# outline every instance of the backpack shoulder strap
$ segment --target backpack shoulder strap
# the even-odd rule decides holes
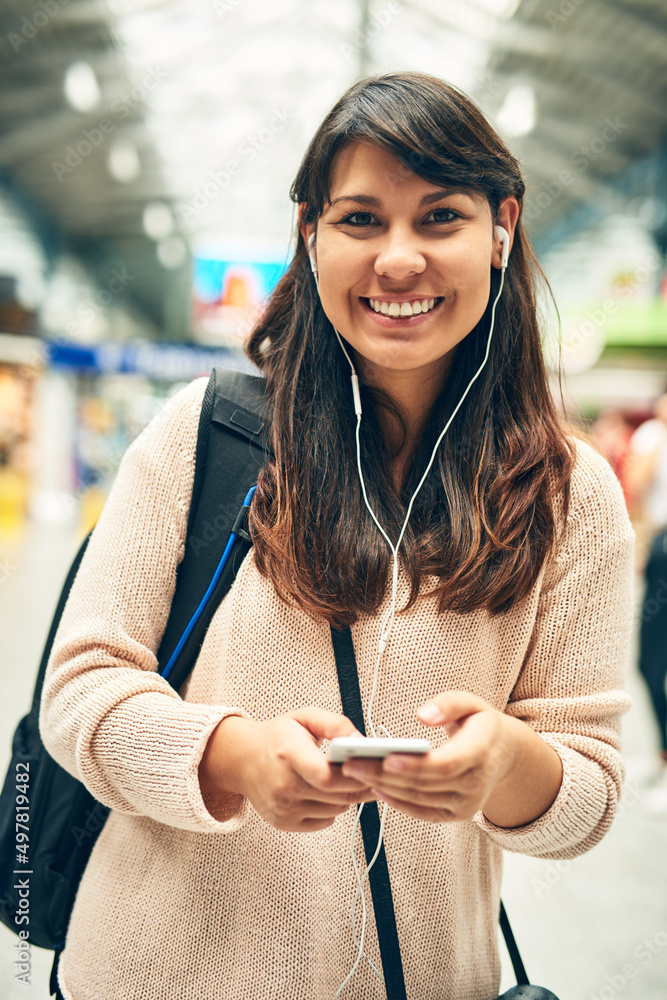
[[[269,454],[268,424],[262,417],[264,402],[264,379],[233,369],[214,368],[211,372],[203,400],[199,423],[193,487],[187,533],[189,537],[198,511],[199,501],[208,468],[208,452],[212,424],[225,428],[232,433],[246,437],[254,444],[259,444],[265,453]]]
[[[383,842],[374,865],[368,874],[376,920],[376,925],[388,1000],[404,1000],[406,995],[402,963],[386,854]],[[352,635],[349,628],[337,629],[332,626],[331,631],[343,711],[361,733],[366,735],[364,714],[360,691],[357,665]],[[496,999],[524,996],[529,1000],[529,996],[555,996],[547,991],[542,992],[540,987],[531,987],[502,901],[500,905],[500,924],[516,977],[519,985]],[[380,821],[377,802],[370,802],[363,805],[360,822],[367,863],[371,863],[379,839]],[[525,985],[529,992],[522,992]]]
[[[34,689],[32,702],[27,724],[31,728],[36,739],[41,742],[38,724],[41,698],[47,666],[49,661],[55,637],[63,611],[84,554],[87,548],[92,532],[92,528],[81,543],[76,555],[71,564],[61,591],[43,650]]]
[[[169,617],[158,653],[158,668],[161,673],[169,662],[186,628],[197,611],[214,577],[232,530],[239,536],[203,612],[192,629],[167,677],[173,687],[178,688],[186,679],[195,663],[214,612],[230,587],[243,559],[250,547],[250,539],[237,520],[250,487],[256,483],[259,470],[270,453],[268,421],[264,413],[264,380],[237,370],[213,369],[204,397],[199,425],[192,498],[183,560],[178,568],[176,588]]]
[[[368,874],[375,916],[377,933],[384,976],[385,989],[388,1000],[406,1000],[406,990],[385,846],[382,840],[375,863]],[[366,735],[364,713],[352,635],[349,628],[337,629],[331,626],[331,634],[337,670],[343,712],[353,723],[360,733]],[[361,814],[360,823],[367,864],[372,862],[380,836],[381,824],[377,802],[373,801],[357,807]]]

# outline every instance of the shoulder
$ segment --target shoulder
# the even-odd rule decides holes
[[[179,389],[167,399],[149,423],[132,443],[128,449],[128,454],[149,451],[157,457],[162,450],[193,451],[195,447],[202,404],[208,381],[208,376],[196,379]]]
[[[542,591],[548,593],[559,586],[574,588],[592,586],[598,597],[609,594],[614,587],[627,596],[634,560],[635,533],[629,517],[621,485],[610,463],[589,442],[569,434],[568,439],[575,449],[575,460],[570,479],[570,492],[568,514],[564,524],[562,517],[562,493],[557,500],[555,507],[558,529],[552,553],[543,566]]]
[[[137,495],[142,488],[153,498],[161,498],[161,502],[174,504],[184,510],[189,508],[189,498],[193,483],[200,415],[208,378],[204,377],[196,379],[179,389],[165,402],[143,430],[130,444],[122,458],[115,482],[116,489],[121,489],[124,482],[128,482],[130,493]]]
[[[570,481],[570,501],[567,521],[569,527],[578,526],[590,531],[598,531],[607,536],[616,535],[621,539],[634,539],[634,530],[631,524],[621,484],[609,461],[586,440],[570,435],[569,439],[575,448],[575,460]]]
[[[154,427],[172,426],[190,423],[193,419],[198,420],[201,410],[204,396],[208,382],[208,375],[193,380],[173,393],[163,404],[143,433]]]
[[[619,480],[613,468],[607,458],[603,455],[587,440],[570,435],[569,440],[574,445],[576,454],[571,480],[572,495],[582,500],[587,495],[597,494],[612,497],[622,496],[622,491]]]

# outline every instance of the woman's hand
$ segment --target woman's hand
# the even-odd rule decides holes
[[[324,738],[360,735],[347,717],[309,706],[264,722],[257,722],[237,716],[228,716],[220,722],[209,738],[199,769],[200,784],[204,797],[216,799],[234,794],[247,797],[262,818],[277,829],[299,833],[320,830],[332,825],[336,817],[355,803],[371,801],[376,798],[366,783],[342,776],[339,766],[329,764],[318,748]]]
[[[556,797],[562,777],[560,758],[537,734],[522,722],[496,710],[484,700],[467,692],[449,692],[438,696],[418,710],[417,716],[424,725],[445,727],[450,738],[444,746],[420,757],[393,754],[380,761],[350,761],[343,765],[343,774],[365,782],[394,808],[416,818],[432,822],[444,822],[470,819],[480,808],[495,825],[511,827],[525,824],[543,813]]]

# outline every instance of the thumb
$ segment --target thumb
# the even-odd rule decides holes
[[[427,726],[447,725],[450,736],[458,729],[465,718],[477,712],[492,707],[486,702],[477,696],[465,691],[453,691],[440,694],[421,706],[417,711],[418,720]]]
[[[324,710],[312,705],[289,713],[293,718],[308,730],[318,743],[324,739],[330,740],[336,737],[363,736],[346,716]]]

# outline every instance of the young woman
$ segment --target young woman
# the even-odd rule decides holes
[[[274,457],[261,471],[249,519],[254,546],[212,621],[197,664],[179,696],[156,672],[156,653],[167,618],[187,526],[197,426],[206,379],[199,379],[177,394],[129,449],[82,564],[59,629],[44,689],[40,727],[48,751],[111,809],[81,883],[58,972],[66,1000],[333,999],[359,956],[351,933],[350,908],[356,887],[350,844],[357,804],[381,798],[388,807],[384,835],[408,996],[428,1000],[491,1000],[501,978],[496,938],[503,849],[553,859],[576,857],[598,843],[610,827],[621,789],[620,717],[630,703],[622,687],[631,631],[633,535],[618,482],[606,460],[562,428],[548,387],[536,314],[536,264],[520,221],[524,189],[519,166],[474,103],[453,87],[425,74],[405,72],[364,79],[346,92],[320,125],[300,167],[290,195],[300,208],[296,252],[248,343],[248,354],[265,375]],[[328,740],[355,732],[341,708],[330,626],[351,626],[368,724],[395,737],[429,737],[434,748],[426,756],[332,766],[324,756]],[[376,1000],[385,996],[370,896],[363,959],[339,995]],[[355,857],[365,866],[359,837]]]

